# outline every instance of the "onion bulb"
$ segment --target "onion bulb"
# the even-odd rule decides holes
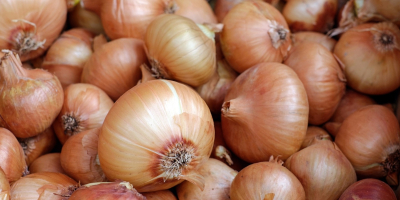
[[[269,162],[261,162],[250,165],[239,172],[234,179],[231,186],[230,197],[233,200],[261,199],[266,200],[281,199],[302,200],[306,200],[304,189],[299,181],[289,170],[282,166],[283,162],[277,158],[275,159],[271,156]]]
[[[67,20],[69,25],[73,28],[84,28],[97,35],[102,34],[104,34],[104,30],[101,21],[100,17],[95,13],[84,9],[81,4],[77,4],[72,11],[68,13]]]
[[[337,42],[336,40],[328,36],[321,33],[308,31],[302,31],[304,32],[299,32],[292,34],[292,43],[294,47],[298,45],[303,43],[310,42],[318,43],[327,48],[329,51],[333,52],[335,46]]]
[[[340,38],[334,49],[334,53],[345,66],[344,71],[348,81],[347,84],[352,88],[362,93],[373,95],[379,95],[386,94],[396,89],[400,86],[400,60],[398,59],[400,56],[400,31],[398,27],[392,23],[384,22],[380,23],[373,23],[363,24],[346,31]]]
[[[375,179],[364,179],[352,184],[350,187],[348,187],[340,197],[339,200],[359,200],[357,199],[364,200],[371,199],[392,200],[396,200],[396,198],[395,194],[389,185],[379,180]]]
[[[147,198],[147,200],[177,200],[177,199],[174,195],[170,190],[161,190],[159,191],[143,193],[141,194]]]
[[[284,62],[284,64],[292,68],[297,74],[304,85],[307,93],[310,111],[309,112],[309,123],[313,125],[320,125],[328,121],[335,111],[342,97],[345,93],[346,82],[343,72],[333,54],[327,49],[321,45],[316,43],[304,43],[295,47],[291,52],[288,58]]]
[[[179,200],[207,199],[230,200],[229,194],[230,190],[231,184],[238,172],[234,170],[222,162],[215,159],[211,158],[199,169],[200,173],[205,179],[205,186],[204,190],[200,190],[197,186],[187,181],[184,182],[178,185],[176,189]]]
[[[35,136],[49,128],[60,111],[63,103],[63,89],[57,77],[46,71],[41,69],[30,70],[23,68],[18,55],[13,52],[2,50],[6,53],[0,60],[0,97],[0,113],[1,117],[0,122],[0,126],[9,129],[17,138],[26,138]]]
[[[11,49],[17,51],[21,57],[22,62],[39,56],[43,54],[59,35],[63,28],[66,20],[67,12],[67,5],[65,0],[37,0],[33,1],[19,0],[2,0],[0,7],[1,18],[0,19],[0,49]]]
[[[266,62],[281,62],[286,57],[291,46],[290,31],[288,30],[288,26],[284,18],[280,12],[270,4],[260,1],[251,0],[249,1],[245,1],[234,6],[225,17],[223,22],[224,26],[220,36],[222,50],[225,58],[232,68],[241,73],[247,69],[259,63]]]
[[[312,145],[294,154],[288,158],[284,166],[288,168],[299,180],[303,186],[308,200],[337,200],[340,196],[349,186],[357,181],[355,170],[349,161],[336,145],[336,144],[331,141],[316,139]]]
[[[151,65],[151,70],[156,78],[171,79],[188,84],[195,87],[204,84],[212,78],[216,68],[216,50],[214,36],[214,32],[206,26],[195,24],[192,20],[176,15],[168,14],[164,14],[159,16],[150,23],[147,30],[144,41],[148,58]]]
[[[90,32],[84,29],[74,28],[76,29],[71,29],[63,33],[52,45],[49,49],[45,57],[41,67],[53,74],[55,74],[60,81],[63,87],[65,87],[71,84],[80,82],[83,66],[93,53],[92,44],[94,35]]]
[[[368,105],[356,111],[346,118],[342,124],[335,138],[335,142],[352,164],[358,175],[365,178],[377,178],[386,177],[386,180],[391,184],[397,185],[398,180],[397,179],[398,170],[400,170],[400,160],[398,159],[400,155],[400,133],[399,124],[396,117],[392,111],[385,107],[380,105]]]
[[[36,200],[41,199],[62,200],[73,192],[77,184],[74,180],[65,175],[60,173],[48,172],[38,172],[40,173],[31,174],[24,177],[20,179],[11,185],[11,190],[10,194],[12,200]]]
[[[211,113],[206,104],[194,90],[183,84],[166,80],[153,80],[137,85],[128,91],[118,99],[108,114],[101,129],[98,150],[100,165],[108,180],[113,181],[117,179],[128,181],[140,192],[147,192],[168,189],[186,180],[189,181],[204,189],[204,178],[199,174],[198,170],[209,157],[211,153],[215,135]]]
[[[315,126],[309,126],[307,129],[306,135],[301,147],[301,149],[303,149],[309,146],[313,143],[315,139],[322,140],[327,140],[332,141],[332,139],[330,135],[323,129],[319,127]]]
[[[78,83],[67,86],[64,92],[64,104],[58,116],[52,125],[61,144],[64,144],[70,137],[83,131],[100,127],[103,123],[106,116],[114,103],[106,93],[94,85],[82,83]]]
[[[7,179],[5,174],[1,168],[0,166],[0,199],[3,200],[9,200],[10,198],[10,185],[8,180]]]
[[[50,153],[41,156],[34,161],[32,163],[29,167],[29,170],[31,174],[41,172],[54,172],[59,173],[66,174],[61,165],[60,157],[60,153]]]
[[[271,155],[276,156],[282,156],[282,160],[286,160],[291,155],[299,150],[305,137],[308,123],[308,117],[309,109],[306,91],[299,78],[293,70],[285,65],[278,63],[261,63],[240,74],[235,80],[227,94],[222,109],[222,130],[226,144],[233,153],[245,161],[252,163],[268,160]]]

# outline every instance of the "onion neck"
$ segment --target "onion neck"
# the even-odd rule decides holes
[[[169,0],[165,2],[165,6],[164,11],[165,14],[174,14],[179,8],[177,4],[174,0]]]
[[[168,72],[166,67],[161,63],[157,60],[152,58],[149,58],[149,61],[151,66],[148,70],[151,72],[153,77],[157,79],[169,79],[170,77],[169,73]]]
[[[0,77],[3,81],[3,87],[7,85],[16,85],[19,81],[21,78],[26,77],[26,72],[24,68],[23,67],[18,55],[14,52],[8,51],[9,50],[4,50],[2,51],[6,54],[0,59]]]
[[[375,46],[375,48],[379,51],[383,53],[390,52],[396,49],[400,50],[399,42],[400,38],[398,38],[400,35],[400,30],[392,23],[383,22],[375,25],[371,28],[371,33],[373,34],[373,38]]]

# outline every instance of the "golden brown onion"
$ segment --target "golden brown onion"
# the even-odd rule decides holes
[[[95,13],[88,10],[83,9],[81,4],[77,4],[72,11],[68,13],[67,20],[70,26],[74,28],[84,28],[97,35],[102,34],[104,34],[104,30],[101,21],[100,17]]]
[[[60,153],[50,153],[41,156],[34,161],[32,163],[29,167],[29,170],[31,174],[41,172],[54,172],[59,173],[66,174],[61,165],[60,157]]]
[[[315,126],[309,126],[307,129],[306,135],[304,140],[300,149],[303,149],[309,146],[313,143],[315,139],[323,140],[327,140],[332,141],[332,139],[330,135],[323,129],[319,127]]]
[[[336,40],[328,36],[321,33],[308,31],[302,31],[304,32],[299,32],[292,34],[292,43],[294,47],[300,44],[307,42],[311,42],[318,43],[327,48],[329,51],[333,52],[335,46],[337,42]]]
[[[0,199],[3,200],[9,200],[10,198],[10,186],[9,181],[8,181],[6,176],[0,166]]]

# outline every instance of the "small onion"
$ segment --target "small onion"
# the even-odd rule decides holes
[[[5,174],[1,168],[0,166],[0,199],[3,200],[9,200],[10,198],[10,185]]]
[[[383,182],[379,180],[375,179],[364,179],[352,184],[350,187],[348,187],[340,197],[339,200],[367,200],[371,199],[371,200],[375,199],[386,200],[396,200],[396,196],[392,189],[391,190],[390,186]]]
[[[98,149],[100,164],[107,178],[112,181],[119,179],[128,181],[140,192],[148,192],[167,189],[187,180],[204,189],[204,179],[197,171],[210,156],[215,135],[211,113],[204,101],[194,90],[183,84],[172,81],[162,80],[152,80],[135,86],[119,98],[108,114],[101,129]]]
[[[141,194],[147,198],[147,200],[177,200],[177,199],[171,191],[167,190],[161,190],[159,191],[143,193]]]
[[[336,40],[328,36],[321,33],[316,32],[302,31],[304,32],[299,32],[292,34],[292,43],[294,47],[300,44],[307,42],[311,42],[318,43],[325,47],[330,51],[333,52],[335,46],[337,42]]]
[[[206,161],[200,170],[200,174],[205,178],[205,186],[204,190],[200,190],[197,186],[187,181],[184,182],[178,185],[176,189],[179,200],[209,199],[230,200],[229,194],[230,190],[231,184],[238,172],[232,169],[221,161],[211,158],[207,162]]]
[[[263,200],[283,199],[298,200],[305,200],[305,192],[300,182],[289,170],[282,166],[283,162],[277,158],[274,160],[272,156],[269,162],[261,162],[253,164],[245,168],[238,173],[232,183],[230,193],[230,199],[235,200],[264,199]]]
[[[29,170],[31,174],[41,172],[54,172],[59,173],[66,174],[61,165],[60,157],[60,153],[50,153],[41,156],[34,161],[32,163],[29,167]]]
[[[313,143],[315,139],[322,140],[327,140],[332,141],[332,139],[330,135],[323,129],[319,127],[315,126],[309,126],[307,129],[306,135],[304,140],[300,149],[303,149],[309,146]]]

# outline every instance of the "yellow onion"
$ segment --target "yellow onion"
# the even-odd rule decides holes
[[[3,200],[9,200],[10,198],[10,185],[8,180],[7,179],[5,174],[1,168],[0,166],[0,199]]]
[[[214,37],[214,32],[207,27],[202,25],[196,24],[191,20],[177,15],[168,14],[164,14],[159,16],[150,23],[147,30],[144,41],[148,58],[151,65],[151,70],[156,78],[171,79],[188,84],[195,87],[203,84],[210,80],[214,73],[216,68],[216,51]]]
[[[83,9],[80,3],[74,7],[72,11],[68,13],[67,20],[69,25],[74,28],[84,28],[97,35],[102,34],[104,34],[104,30],[100,18],[96,13]]]
[[[290,32],[287,24],[281,13],[271,5],[261,1],[249,0],[238,4],[232,8],[223,20],[224,27],[220,36],[222,50],[225,58],[232,68],[241,73],[247,69],[261,62],[281,62],[286,56],[291,47]]]
[[[373,199],[392,200],[396,200],[396,196],[391,187],[382,181],[375,179],[364,179],[359,181],[358,181],[346,189],[340,197],[339,200],[362,200]]]
[[[203,191],[195,185],[187,181],[184,182],[178,185],[176,189],[179,200],[209,199],[230,200],[229,194],[230,190],[231,184],[238,172],[234,170],[222,162],[215,159],[211,158],[200,168],[200,173],[205,179],[205,187]]]
[[[54,172],[59,173],[66,174],[61,165],[60,157],[60,153],[50,153],[41,156],[32,162],[33,163],[29,166],[29,170],[31,174],[41,172]]]
[[[239,172],[234,179],[231,186],[230,195],[230,200],[244,200],[255,199],[270,200],[279,199],[302,200],[306,200],[304,189],[299,181],[289,170],[282,166],[283,162],[277,158],[274,160],[272,155],[269,162],[261,162],[250,165]]]
[[[41,69],[30,70],[23,68],[18,55],[10,51],[5,51],[5,55],[0,60],[0,97],[0,113],[1,117],[0,122],[0,126],[9,129],[17,138],[26,138],[35,136],[49,128],[60,111],[63,103],[63,90],[57,77],[46,71]]]
[[[53,124],[54,129],[59,140],[63,145],[70,137],[83,131],[96,128],[101,127],[108,112],[110,110],[114,103],[106,93],[94,85],[82,83],[78,83],[67,86],[64,92],[64,104],[58,116]]]
[[[147,200],[177,200],[177,199],[174,195],[170,190],[162,190],[158,191],[152,192],[146,192],[141,194],[147,198]]]
[[[282,156],[282,160],[286,160],[291,155],[299,150],[305,137],[308,123],[308,117],[309,109],[306,91],[300,80],[294,71],[287,66],[279,63],[260,63],[241,74],[236,78],[225,98],[225,101],[222,107],[222,114],[221,118],[222,126],[222,130],[226,144],[233,153],[243,160],[251,163],[264,161],[268,160],[271,155],[276,156]]]
[[[292,43],[294,47],[300,44],[307,42],[311,42],[318,43],[325,47],[330,51],[333,52],[335,46],[337,42],[336,40],[328,36],[321,33],[308,31],[302,31],[304,32],[299,32],[292,34]]]
[[[92,47],[93,37],[94,37],[92,33],[84,29],[74,28],[76,29],[71,29],[63,33],[52,45],[49,49],[45,57],[41,67],[46,70],[53,74],[55,74],[60,81],[63,87],[65,87],[71,84],[80,82],[83,66],[93,53]]]
[[[33,1],[21,0],[2,0],[0,7],[0,11],[1,15],[0,20],[0,49],[13,49],[19,53],[23,62],[39,56],[43,54],[59,35],[65,24],[67,13],[67,5],[65,0],[37,0]]]
[[[168,189],[186,180],[204,188],[204,178],[197,172],[201,166],[210,156],[215,136],[214,132],[212,116],[205,102],[192,88],[177,82],[165,80],[153,80],[135,86],[118,99],[108,114],[101,129],[98,150],[100,165],[108,180],[113,181],[117,179],[128,181],[140,192],[147,192]]]
[[[313,143],[315,139],[322,140],[327,140],[332,141],[332,139],[330,135],[323,129],[319,127],[315,126],[309,126],[307,129],[306,135],[304,140],[300,149],[303,149],[309,146]]]
[[[340,196],[349,186],[357,181],[356,173],[350,162],[333,141],[321,140],[316,138],[311,146],[307,147],[288,158],[284,166],[288,168],[300,181],[305,191],[307,200],[337,200]]]

